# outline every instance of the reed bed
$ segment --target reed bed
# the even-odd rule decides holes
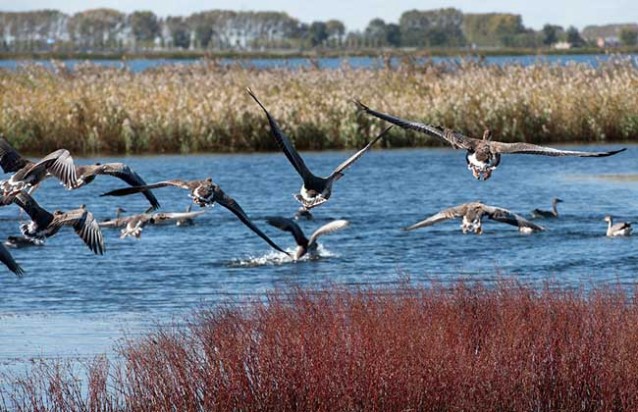
[[[335,286],[318,291],[297,290],[270,294],[266,302],[254,302],[243,308],[231,305],[198,312],[185,327],[163,328],[142,339],[127,344],[121,349],[122,363],[110,364],[106,359],[97,359],[80,373],[71,366],[37,366],[29,378],[6,380],[0,395],[8,409],[35,411],[56,410],[143,411],[213,411],[244,410],[275,411],[445,411],[449,410],[512,411],[629,411],[638,409],[638,296],[618,289],[601,289],[588,292],[547,288],[540,290],[507,282],[494,287],[458,283],[450,288],[403,285],[390,290],[351,290]]]
[[[475,62],[415,64],[408,60],[396,68],[351,69],[345,62],[341,69],[254,69],[208,61],[188,66],[170,66],[134,73],[126,68],[105,68],[85,63],[71,71],[59,62],[50,70],[32,64],[16,71],[0,70],[0,131],[22,151],[44,153],[63,146],[79,154],[110,153],[131,153],[268,151],[277,149],[262,112],[244,91],[249,86],[260,97],[300,149],[337,149],[358,147],[383,127],[381,123],[358,112],[351,100],[357,98],[374,108],[408,118],[446,126],[473,136],[481,136],[484,128],[490,127],[499,140],[544,143],[577,143],[636,140],[638,132],[638,70],[633,60],[619,58],[595,68],[576,64],[561,66],[547,64],[494,66]],[[395,128],[384,141],[385,147],[407,147],[439,144],[434,139]]]

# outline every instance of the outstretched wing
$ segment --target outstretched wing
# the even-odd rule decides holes
[[[305,163],[297,151],[288,137],[283,132],[280,128],[277,123],[264,106],[248,87],[247,91],[250,95],[264,111],[270,124],[271,132],[280,147],[290,162],[305,182],[310,175],[314,177],[305,164]]]
[[[465,215],[469,208],[472,203],[467,203],[461,205],[445,209],[425,219],[410,226],[403,228],[403,230],[408,231],[424,227],[430,226],[443,221],[447,220],[461,217]]]
[[[342,220],[335,220],[326,224],[322,226],[314,232],[311,236],[309,240],[309,246],[315,243],[319,237],[343,229],[349,225],[349,221],[341,219]]]
[[[233,213],[236,216],[248,227],[255,233],[268,243],[272,247],[277,250],[288,255],[288,253],[273,242],[270,238],[254,225],[240,206],[234,199],[224,193],[219,186],[214,186],[215,193],[214,197],[216,202]]]
[[[527,154],[551,156],[566,156],[589,157],[604,157],[613,155],[625,151],[626,148],[612,151],[602,152],[573,151],[556,149],[548,147],[532,144],[519,142],[515,143],[507,143],[495,141],[491,141],[489,144],[493,152],[517,154]]]
[[[24,275],[24,271],[19,264],[15,261],[10,253],[4,245],[0,242],[0,261],[7,266],[8,269],[18,276]]]
[[[54,219],[53,215],[41,207],[39,205],[27,192],[23,190],[16,194],[13,198],[13,202],[23,209],[36,224],[41,227],[47,227]]]
[[[55,224],[60,226],[65,225],[72,226],[74,230],[89,248],[92,251],[96,254],[102,255],[105,250],[104,239],[98,223],[92,214],[87,210],[83,208],[72,210],[56,217],[54,223]]]
[[[101,165],[97,172],[99,174],[104,174],[116,177],[122,180],[132,186],[145,186],[146,184],[143,178],[127,165],[123,163],[109,163]],[[150,190],[142,190],[141,192],[147,199],[151,205],[153,211],[157,209],[161,206],[160,205],[157,199]]]
[[[152,219],[154,223],[163,222],[168,222],[177,220],[188,219],[192,219],[200,215],[205,213],[205,211],[196,211],[194,212],[160,212],[152,214]]]
[[[506,209],[484,205],[483,208],[484,213],[491,219],[500,222],[508,224],[522,228],[527,228],[533,231],[544,231],[545,229],[541,226],[534,223]]]
[[[269,217],[265,219],[267,223],[281,230],[285,231],[290,232],[293,236],[297,245],[305,247],[309,244],[308,240],[301,229],[293,220],[283,217]]]
[[[30,161],[22,157],[8,142],[3,136],[0,136],[0,165],[5,173],[12,173],[16,172],[26,166],[30,163]]]
[[[382,137],[394,126],[390,126],[385,129],[375,138],[371,141],[363,148],[342,163],[331,173],[330,177],[334,177],[340,174],[349,167],[364,154]]]
[[[452,130],[439,127],[418,122],[407,120],[373,110],[358,100],[353,100],[359,109],[371,115],[404,128],[427,134],[436,138],[442,142],[450,144],[455,149],[461,148],[468,149],[473,149],[476,145],[479,139],[470,138]]]
[[[36,163],[28,170],[22,180],[27,180],[30,175],[39,173],[43,170],[45,170],[62,182],[67,188],[73,188],[77,183],[76,169],[74,164],[73,159],[68,150],[64,149],[59,149],[46,156]]]
[[[101,194],[100,196],[124,196],[136,193],[147,191],[151,189],[159,188],[169,186],[173,186],[188,190],[191,190],[192,188],[188,181],[181,180],[177,179],[169,180],[146,185],[134,186],[126,188],[118,189]]]

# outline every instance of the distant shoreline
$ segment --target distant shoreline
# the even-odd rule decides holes
[[[172,59],[176,60],[229,58],[236,59],[271,59],[294,58],[339,58],[362,57],[394,57],[398,58],[406,56],[421,57],[469,57],[492,56],[551,55],[612,54],[625,54],[638,53],[638,47],[619,47],[613,48],[582,47],[565,50],[542,48],[504,48],[471,50],[467,48],[446,48],[434,49],[396,48],[349,50],[282,50],[260,51],[142,51],[135,52],[123,51],[76,52],[70,51],[23,52],[0,52],[0,60],[107,60],[156,59]]]

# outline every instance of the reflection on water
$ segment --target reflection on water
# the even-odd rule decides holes
[[[119,239],[119,230],[104,229],[107,251],[104,256],[94,256],[70,228],[65,228],[44,247],[11,250],[28,274],[19,279],[6,271],[0,274],[0,362],[43,356],[82,356],[105,352],[126,333],[136,336],[158,321],[178,319],[203,304],[257,299],[269,290],[297,285],[313,287],[329,284],[382,286],[399,281],[407,274],[414,283],[451,282],[461,278],[490,282],[506,277],[538,285],[547,280],[571,287],[619,283],[633,286],[638,269],[638,237],[606,239],[604,217],[607,213],[626,221],[638,221],[638,187],[633,180],[597,177],[638,175],[635,148],[610,158],[585,159],[506,155],[488,182],[477,182],[466,169],[463,152],[444,149],[373,151],[365,156],[335,184],[331,200],[313,211],[316,220],[298,222],[307,234],[332,219],[348,219],[350,228],[321,238],[320,259],[295,261],[272,250],[222,206],[209,209],[190,226],[147,226],[141,239]],[[239,203],[260,228],[283,248],[294,251],[293,237],[266,224],[265,217],[276,215],[292,216],[299,206],[291,195],[298,192],[301,181],[282,153],[264,154],[132,157],[100,160],[127,162],[149,182],[173,178],[194,179],[210,176]],[[550,209],[552,197],[561,197],[560,218],[539,221],[548,231],[524,236],[510,226],[486,220],[483,236],[462,235],[457,220],[406,233],[400,229],[446,207],[478,199],[488,204],[504,207],[528,217],[532,208]],[[116,206],[123,206],[132,214],[148,208],[141,194],[125,198],[99,197],[100,193],[124,186],[119,180],[101,175],[94,183],[74,192],[65,191],[54,181],[46,181],[34,195],[47,210],[76,208],[83,203],[100,219],[112,217]],[[327,174],[350,153],[304,153],[308,166],[319,174]],[[165,211],[183,211],[190,200],[184,190],[163,187],[155,192]],[[18,210],[14,206],[0,208],[0,233],[5,236],[18,234]],[[587,150],[608,150],[610,146],[581,148]],[[90,163],[96,159],[79,159],[76,163]]]

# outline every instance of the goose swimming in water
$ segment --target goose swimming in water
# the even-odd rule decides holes
[[[11,254],[4,245],[0,244],[0,261],[11,271],[18,276],[24,275],[24,271],[18,263],[14,259]]]
[[[342,229],[348,226],[349,222],[346,220],[335,220],[320,227],[320,228],[313,232],[309,239],[305,237],[303,232],[297,223],[290,219],[282,217],[270,217],[266,219],[267,223],[284,231],[290,232],[293,236],[298,246],[294,255],[294,260],[298,260],[306,254],[308,253],[311,258],[316,257],[318,245],[317,241],[319,237]]]
[[[360,150],[338,166],[329,176],[325,178],[314,175],[308,168],[288,137],[283,132],[274,119],[250,89],[247,89],[249,94],[264,111],[270,125],[271,132],[280,147],[290,162],[304,181],[299,194],[294,197],[308,210],[322,204],[330,198],[334,182],[343,177],[343,172],[371,148],[390,128],[387,128]]]
[[[141,192],[145,190],[171,186],[190,191],[189,197],[191,197],[194,203],[202,207],[211,207],[216,203],[227,209],[237,217],[243,223],[272,247],[281,252],[288,254],[277,245],[265,234],[257,227],[253,223],[235,200],[223,192],[219,185],[213,183],[213,179],[209,177],[203,180],[197,180],[187,181],[178,179],[168,180],[142,186],[136,186],[114,190],[100,195],[101,196],[123,196]]]
[[[82,204],[80,208],[65,212],[58,210],[50,213],[38,205],[38,203],[25,191],[21,191],[14,195],[13,202],[25,211],[32,219],[30,223],[21,225],[20,229],[24,236],[44,241],[45,239],[54,235],[64,226],[71,226],[93,253],[103,255],[105,248],[103,237],[97,222],[89,211]]]
[[[467,166],[477,180],[488,180],[500,162],[501,154],[526,154],[550,156],[604,157],[614,155],[626,150],[625,148],[606,152],[592,152],[561,150],[533,144],[519,142],[515,143],[507,143],[491,140],[491,131],[486,129],[483,135],[483,139],[471,138],[450,129],[407,120],[373,110],[356,99],[355,104],[362,110],[371,115],[404,128],[418,131],[437,138],[441,141],[450,145],[455,149],[465,149]]]
[[[608,215],[603,219],[608,223],[607,233],[606,231],[606,236],[610,237],[623,236],[630,236],[632,232],[633,228],[631,227],[631,223],[627,222],[622,222],[614,224],[612,216]]]
[[[552,210],[548,211],[547,210],[535,209],[531,212],[533,218],[553,218],[558,217],[559,214],[557,208],[557,204],[564,201],[558,198],[553,198],[552,201]]]
[[[0,187],[4,196],[24,189],[31,191],[44,179],[50,175],[56,177],[67,188],[73,188],[77,183],[77,179],[75,167],[70,153],[65,149],[60,149],[53,152],[43,158],[38,162],[34,162],[23,157],[10,145],[4,137],[0,136],[0,165],[5,173],[14,173],[11,178],[0,182]],[[8,203],[3,201],[1,204],[5,205]]]
[[[463,233],[472,232],[480,235],[483,231],[482,226],[482,220],[485,215],[490,219],[499,222],[517,226],[520,232],[527,233],[540,231],[544,231],[545,229],[506,209],[487,205],[480,202],[470,202],[443,210],[428,218],[403,229],[407,231],[429,226],[449,219],[462,218],[461,229]]]

